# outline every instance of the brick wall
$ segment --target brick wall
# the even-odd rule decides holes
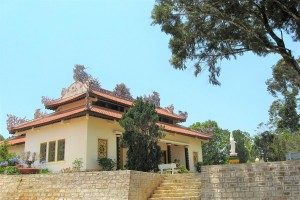
[[[278,199],[283,199],[300,200],[300,160],[294,161],[274,162],[251,164],[240,164],[217,166],[206,166],[202,167],[201,180],[202,184],[201,188],[202,194],[202,200],[215,199],[251,199],[256,200],[261,199],[265,200]]]
[[[138,199],[141,200],[145,200],[149,198],[153,192],[158,186],[161,182],[163,178],[160,174],[150,173],[141,172],[135,171],[131,171],[130,181],[129,198],[127,199],[132,200]]]
[[[111,172],[90,172],[68,173],[26,175],[0,175],[0,199],[10,200],[14,199],[69,199],[76,200],[82,199],[86,200],[90,199],[92,200],[96,199],[109,200],[125,200],[130,199],[145,200],[158,185],[162,177],[158,174],[147,173],[132,171],[113,171]]]

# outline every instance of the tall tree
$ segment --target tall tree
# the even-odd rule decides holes
[[[235,141],[236,141],[236,152],[238,155],[238,156],[240,163],[247,163],[248,159],[249,161],[251,148],[252,147],[251,138],[249,133],[238,130],[234,130],[232,133]]]
[[[205,165],[214,165],[225,164],[228,160],[229,148],[228,148],[230,132],[226,130],[221,129],[215,121],[208,120],[208,121],[201,123],[202,122],[197,122],[191,125],[190,128],[196,130],[208,133],[213,133],[213,138],[209,142],[202,145],[203,163]]]
[[[296,98],[299,93],[300,83],[299,79],[300,79],[295,70],[288,68],[284,60],[282,59],[277,62],[277,64],[273,68],[273,77],[267,80],[268,91],[274,96],[278,98],[272,104],[269,110],[270,119],[270,123],[277,129],[284,129],[290,132],[297,132],[300,127],[300,122],[299,124],[300,117],[298,113],[298,104],[299,100]],[[300,63],[300,59],[297,59],[297,62]],[[284,97],[281,100],[279,97],[280,96]]]
[[[171,64],[177,69],[186,69],[188,64],[193,64],[195,71],[195,75],[199,74],[203,68],[202,64],[205,63],[210,73],[209,79],[212,84],[219,85],[218,77],[220,74],[220,67],[217,67],[217,62],[223,59],[229,59],[234,58],[247,52],[252,52],[259,56],[264,56],[268,54],[279,54],[284,60],[288,68],[295,70],[297,77],[300,77],[300,68],[294,57],[291,50],[286,45],[283,36],[283,32],[292,37],[296,43],[300,41],[300,5],[299,0],[217,0],[192,0],[188,1],[178,0],[158,0],[152,12],[153,24],[157,24],[161,26],[161,30],[171,36],[169,43],[169,47],[172,52]]]
[[[296,95],[298,94],[300,86],[300,76],[297,75],[297,70],[296,72],[293,68],[289,68],[284,59],[280,59],[272,68],[272,78],[268,79],[266,82],[266,84],[271,95],[275,96],[273,97],[278,97],[278,95],[282,95],[285,96],[292,93]],[[300,58],[296,60],[299,65],[300,62]]]
[[[121,84],[117,84],[113,91],[113,95],[114,94],[118,96],[123,97],[130,99],[133,99],[132,94],[131,96],[130,89],[123,83],[119,83]]]
[[[153,170],[156,171],[161,160],[162,155],[160,146],[158,144],[159,139],[163,138],[164,136],[160,128],[156,123],[159,118],[156,112],[154,104],[148,101],[143,101],[142,97],[138,97],[134,102],[133,106],[125,113],[123,115],[120,124],[125,130],[122,136],[122,144],[128,147],[127,156],[127,168],[131,170],[135,170],[148,172]]]
[[[258,157],[262,158],[265,162],[270,161],[274,161],[285,160],[284,154],[283,150],[282,152],[279,145],[278,147],[278,143],[276,140],[276,134],[273,133],[269,131],[265,131],[259,134],[254,137],[254,145],[253,147],[255,152],[255,156]]]

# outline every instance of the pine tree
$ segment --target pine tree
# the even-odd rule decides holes
[[[163,138],[164,136],[160,128],[156,123],[159,118],[156,112],[154,104],[148,101],[144,102],[142,98],[138,97],[134,102],[134,105],[125,113],[120,121],[120,125],[125,129],[125,131],[122,136],[122,144],[128,147],[127,158],[127,168],[131,170],[135,170],[148,172],[153,170],[156,171],[161,161],[161,157],[162,155],[160,146],[158,144],[159,139]]]

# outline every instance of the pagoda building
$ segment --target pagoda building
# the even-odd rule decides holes
[[[114,95],[114,93],[110,91],[102,89],[94,90],[89,88],[88,84],[77,81],[67,88],[61,98],[51,101],[45,105],[46,109],[53,110],[53,113],[31,121],[15,126],[10,129],[10,133],[21,139],[22,143],[18,148],[18,152],[38,152],[41,161],[46,161],[48,169],[52,171],[58,171],[72,166],[72,162],[76,159],[81,158],[83,162],[83,170],[93,170],[100,169],[97,160],[100,158],[110,158],[117,161],[117,169],[123,169],[125,164],[127,149],[120,146],[120,137],[124,131],[118,122],[122,116],[133,104],[133,100]],[[162,126],[165,137],[159,141],[163,154],[162,159],[162,163],[171,163],[175,160],[191,171],[195,171],[195,163],[202,161],[202,144],[211,139],[211,135],[204,134],[178,124],[184,122],[185,118],[161,107],[156,107],[156,111],[159,116],[159,120],[158,125]]]

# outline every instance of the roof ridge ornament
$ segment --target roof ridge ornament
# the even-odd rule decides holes
[[[61,98],[62,99],[66,98],[80,94],[85,93],[89,90],[89,84],[80,82],[81,81],[76,81],[67,88],[64,94]]]

